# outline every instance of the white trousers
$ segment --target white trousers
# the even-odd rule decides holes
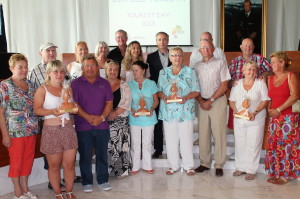
[[[264,132],[265,122],[265,118],[257,120],[250,121],[243,119],[238,119],[234,118],[234,126],[235,148],[235,164],[236,170],[243,171],[247,173],[254,174],[256,173],[259,165],[260,155],[262,144]]]
[[[183,168],[186,170],[191,169],[194,167],[193,149],[193,121],[189,121],[179,122],[175,121],[169,122],[165,122],[164,120],[163,124],[165,136],[167,153],[168,162],[170,166],[174,171],[178,170],[180,166],[179,161],[180,161],[179,154],[179,145],[182,159]]]
[[[151,155],[151,150],[152,148],[151,143],[154,127],[154,125],[145,127],[140,126],[136,126],[130,125],[131,135],[131,146],[132,166],[132,171],[136,171],[140,170],[141,166],[141,158],[140,160],[141,154],[141,142],[142,144],[142,169],[147,170],[152,170]]]

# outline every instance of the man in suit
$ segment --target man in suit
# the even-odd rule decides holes
[[[257,51],[259,54],[261,50],[260,47],[260,27],[261,23],[260,22],[260,18],[259,14],[254,12],[252,8],[251,10],[251,5],[252,5],[250,0],[245,0],[243,4],[244,5],[244,9],[241,14],[239,18],[239,22],[237,32],[237,36],[239,44],[246,38],[251,38],[257,47]]]
[[[147,63],[149,64],[150,75],[152,76],[149,78],[157,83],[159,75],[160,70],[171,65],[171,63],[169,59],[169,52],[168,48],[169,36],[167,33],[163,32],[158,32],[156,35],[156,41],[158,50],[148,55],[147,59]],[[152,157],[154,158],[158,158],[162,155],[163,147],[163,135],[162,120],[158,120],[158,122],[155,126],[154,131],[154,147],[155,151]],[[158,115],[159,109],[159,105],[155,110],[157,115]]]

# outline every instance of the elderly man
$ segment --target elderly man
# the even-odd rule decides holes
[[[120,67],[121,65],[121,63],[125,55],[126,50],[127,46],[127,44],[126,44],[128,39],[127,32],[121,29],[117,31],[116,31],[115,35],[115,39],[118,45],[117,47],[110,51],[107,57],[110,59],[111,59],[118,62]]]
[[[200,49],[198,48],[194,50],[193,51],[190,57],[190,67],[194,67],[197,62],[202,61],[203,58],[200,52]],[[222,49],[218,47],[215,47],[215,49],[213,53],[214,55],[214,57],[222,59],[223,59],[227,64],[225,55]],[[200,42],[204,40],[209,40],[207,41],[213,42],[212,36],[210,32],[203,32],[200,38]]]
[[[150,79],[156,82],[157,83],[159,75],[160,70],[171,65],[171,63],[169,59],[169,52],[168,48],[169,36],[167,33],[163,32],[157,32],[156,37],[157,51],[154,52],[148,55],[147,60],[148,65],[149,63],[149,68],[151,76]],[[155,126],[154,131],[154,147],[155,151],[152,157],[154,158],[158,158],[162,155],[163,147],[163,135],[162,124],[162,120],[158,120],[158,122]],[[155,109],[157,116],[159,112],[159,106],[157,106],[156,111]]]
[[[108,167],[107,158],[108,143],[110,136],[107,118],[113,106],[113,95],[111,87],[108,81],[102,78],[98,74],[98,64],[94,56],[88,53],[83,59],[82,71],[83,75],[77,79],[73,80],[71,85],[73,90],[74,101],[78,103],[79,107],[79,111],[77,115],[75,115],[75,124],[78,140],[78,149],[80,156],[80,160],[79,164],[82,177],[83,191],[86,192],[93,192],[93,179],[91,163],[93,147],[95,148],[96,156],[96,167],[97,181],[100,188],[106,191],[112,188],[108,182]]]
[[[241,46],[240,44],[240,48],[242,51],[242,56],[240,56],[232,60],[229,66],[229,71],[231,76],[231,80],[229,83],[229,88],[231,88],[235,80],[241,79],[243,78],[242,69],[244,64],[248,61],[253,61],[257,62],[258,66],[258,70],[257,77],[261,79],[273,74],[270,64],[266,58],[259,54],[253,53],[255,47],[253,41],[249,38],[247,38],[243,40]]]
[[[48,43],[41,44],[39,49],[40,51],[39,53],[42,59],[41,63],[40,63],[32,69],[32,70],[29,76],[29,80],[35,84],[36,88],[37,88],[44,82],[46,70],[47,63],[56,59],[57,55],[57,54],[56,50],[57,46],[50,42],[46,42]]]
[[[203,57],[203,60],[199,62],[194,66],[200,85],[200,96],[197,97],[197,101],[199,102],[200,106],[198,119],[199,129],[199,144],[201,165],[194,170],[197,172],[202,172],[209,169],[211,165],[211,134],[214,139],[214,155],[216,172],[216,176],[223,176],[223,166],[226,160],[226,122],[227,104],[227,100],[224,94],[226,92],[230,75],[225,61],[214,57],[213,53],[215,49],[211,41],[207,40],[200,41],[200,52]]]

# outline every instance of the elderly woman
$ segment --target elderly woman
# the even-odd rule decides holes
[[[99,71],[101,77],[104,78],[105,78],[105,63],[109,60],[111,60],[106,56],[108,55],[110,51],[108,46],[106,42],[102,41],[99,41],[96,46],[95,51],[95,56],[98,63]]]
[[[130,141],[129,127],[128,122],[128,111],[130,111],[131,105],[131,94],[130,89],[128,85],[125,81],[118,79],[119,69],[118,63],[114,61],[111,61],[105,64],[107,79],[111,85],[114,97],[113,104],[113,109],[108,116],[109,121],[110,139],[108,145],[108,156],[109,172],[111,176],[123,177],[127,176],[131,171]]]
[[[60,187],[60,168],[63,167],[66,186],[66,195],[68,199],[73,199],[77,198],[72,193],[73,186],[75,175],[75,159],[78,146],[76,133],[69,113],[63,113],[57,108],[61,100],[61,94],[63,87],[64,78],[66,74],[66,68],[61,61],[57,60],[48,62],[46,69],[46,76],[44,84],[38,88],[34,96],[34,111],[36,115],[44,116],[44,123],[42,131],[42,134],[40,151],[45,154],[49,165],[48,176],[51,184],[55,193],[56,198],[60,199],[64,198]],[[72,93],[71,87],[69,91]],[[70,113],[76,113],[75,111]]]
[[[82,74],[82,68],[81,70],[82,62],[82,58],[89,53],[89,51],[86,42],[82,41],[80,41],[76,43],[75,48],[76,61],[75,62],[71,62],[67,67],[67,69],[70,75],[72,80],[77,78],[81,76]]]
[[[134,62],[139,61],[144,62],[143,54],[142,51],[140,43],[137,41],[132,41],[128,46],[126,49],[125,56],[122,62],[122,66],[120,75],[121,79],[127,82],[129,82],[134,79],[133,71],[132,66]],[[148,70],[146,70],[146,76],[144,77],[149,78],[150,76],[150,71]]]
[[[159,119],[163,120],[163,125],[165,136],[168,161],[170,166],[166,173],[167,175],[171,175],[179,169],[179,142],[180,144],[180,149],[182,158],[183,166],[189,176],[195,174],[194,168],[193,149],[193,121],[195,118],[195,100],[194,98],[198,96],[200,91],[198,80],[193,69],[183,65],[183,50],[179,47],[170,48],[169,57],[172,64],[170,67],[165,68],[160,71],[158,82],[158,89],[159,91],[158,96],[161,98],[159,111]],[[175,95],[178,95],[182,100],[178,102],[169,102],[170,97]]]
[[[240,118],[236,117],[234,118],[235,154],[235,164],[236,170],[233,174],[233,176],[240,176],[246,173],[245,180],[253,180],[259,165],[260,155],[264,131],[266,114],[265,106],[267,105],[267,101],[269,100],[267,87],[265,81],[256,79],[256,75],[258,70],[258,66],[256,62],[252,61],[247,61],[244,65],[242,70],[244,77],[243,79],[237,81],[237,85],[232,88],[230,95],[230,106],[235,114],[249,118]]]
[[[132,96],[131,113],[129,116],[129,121],[131,133],[131,139],[132,143],[131,147],[132,163],[132,175],[136,174],[141,168],[140,164],[141,152],[141,141],[142,143],[142,169],[149,174],[153,174],[154,172],[151,161],[151,150],[152,148],[151,141],[155,124],[157,123],[157,118],[156,114],[154,110],[158,106],[159,102],[157,94],[158,91],[155,82],[146,78],[148,66],[147,64],[141,61],[133,62],[132,70],[133,70],[134,79],[128,83],[131,90]],[[148,113],[147,115],[143,115],[143,113]]]
[[[287,69],[290,60],[284,52],[280,51],[270,55],[272,68],[275,75],[268,77],[269,93],[269,97],[272,99],[268,106],[268,111],[270,115],[267,144],[266,148],[265,169],[269,176],[268,182],[281,185],[289,182],[290,178],[299,178],[300,174],[300,164],[299,160],[300,148],[299,143],[300,139],[299,128],[299,113],[292,112],[292,105],[299,97],[299,90],[298,77],[292,72],[288,72]]]
[[[8,149],[10,161],[10,166],[8,176],[12,180],[14,187],[14,194],[13,199],[25,199],[29,198],[34,199],[38,197],[28,190],[28,178],[31,173],[34,157],[37,133],[38,133],[38,120],[33,111],[33,97],[35,90],[33,83],[26,79],[28,72],[28,60],[23,54],[15,54],[10,57],[9,62],[10,69],[12,73],[11,77],[5,80],[0,83],[0,126],[3,138],[2,143]]]

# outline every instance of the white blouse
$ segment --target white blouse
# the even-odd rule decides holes
[[[128,115],[128,113],[131,109],[131,103],[132,101],[130,88],[127,83],[127,82],[121,80],[120,89],[121,97],[120,101],[118,105],[118,107],[126,109],[127,110],[123,112],[123,113],[118,116],[123,117],[129,116]]]
[[[229,100],[235,102],[236,107],[238,111],[243,110],[242,103],[245,99],[249,99],[250,101],[250,106],[249,110],[252,114],[257,108],[262,101],[270,100],[270,99],[268,95],[268,90],[265,82],[262,80],[255,79],[255,81],[251,89],[247,91],[244,87],[243,84],[243,79],[239,79],[237,85],[232,88],[231,91],[230,95]],[[266,116],[266,110],[264,109],[258,113],[255,118],[255,120],[265,118]]]

